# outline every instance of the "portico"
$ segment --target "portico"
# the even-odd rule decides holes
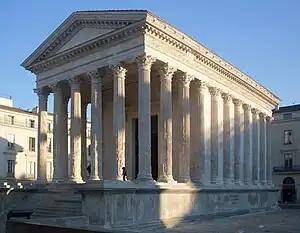
[[[204,188],[208,187],[238,189],[242,188],[256,189],[271,188],[271,161],[270,150],[266,143],[268,139],[268,126],[271,120],[273,106],[279,105],[279,99],[265,88],[198,43],[156,16],[146,11],[95,11],[95,12],[74,12],[49,38],[21,65],[37,75],[37,86],[35,90],[39,99],[38,156],[38,181],[45,182],[46,131],[47,101],[49,93],[54,94],[54,182],[90,183],[96,184],[102,180],[118,180],[116,184],[125,185],[129,182],[122,183],[122,167],[126,167],[129,180],[142,185],[168,184],[168,187],[178,186],[182,183]],[[85,177],[86,157],[86,137],[85,132],[87,103],[91,103],[91,177]],[[151,118],[154,114],[158,116],[158,137],[157,162],[150,158],[154,152],[151,147]],[[71,105],[70,151],[68,150],[67,107],[69,101]],[[153,180],[153,166],[157,171],[157,180]],[[134,119],[139,122],[135,131]],[[68,153],[71,159],[68,165]],[[138,151],[138,159],[134,156]]]

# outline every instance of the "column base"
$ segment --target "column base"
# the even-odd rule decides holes
[[[83,183],[85,182],[81,179],[83,178],[71,178],[70,180],[69,178],[69,183]]]
[[[94,181],[98,181],[101,179],[97,176],[90,176],[87,181],[87,182]]]
[[[136,181],[139,183],[145,183],[154,184],[156,183],[153,179],[152,175],[150,174],[138,174]]]
[[[191,181],[190,177],[182,177],[178,179],[178,183],[187,183],[191,182]]]
[[[173,178],[172,176],[168,176],[162,175],[164,176],[160,176],[157,181],[157,182],[168,183],[176,183],[176,182]]]

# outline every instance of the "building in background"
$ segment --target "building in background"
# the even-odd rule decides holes
[[[296,105],[281,107],[273,111],[273,115],[274,119],[272,123],[271,132],[271,147],[273,162],[273,183],[278,186],[281,190],[281,201],[286,202],[292,202],[300,200],[300,130],[300,104]]]
[[[0,179],[5,180],[9,179],[26,180],[34,180],[37,176],[37,137],[38,115],[38,108],[34,108],[32,111],[20,109],[13,106],[13,99],[5,98],[0,97],[0,175]],[[48,146],[47,148],[48,152],[46,168],[47,178],[48,181],[52,180],[53,172],[53,114],[48,112]],[[90,122],[87,120],[87,145],[90,145]],[[87,156],[87,160],[89,160],[89,156]],[[89,150],[87,148],[87,155]]]

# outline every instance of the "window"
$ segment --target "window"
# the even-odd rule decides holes
[[[287,168],[292,168],[293,166],[293,153],[285,153],[284,156],[284,167]]]
[[[50,137],[48,140],[48,152],[51,153],[52,151],[52,141]]]
[[[91,153],[91,145],[89,145],[88,148],[88,154],[90,157]]]
[[[52,130],[52,124],[50,123],[48,123],[48,132],[51,132]]]
[[[35,152],[35,138],[31,137],[29,137],[29,151],[34,152]]]
[[[30,176],[35,178],[35,169],[36,163],[34,162],[29,162],[29,174]]]
[[[7,137],[7,149],[10,150],[14,150],[15,148],[15,135],[11,134],[8,134]]]
[[[29,123],[29,127],[31,128],[35,128],[35,120],[30,120]]]
[[[91,136],[91,129],[87,129],[87,138],[90,138]]]
[[[8,115],[8,124],[13,125],[14,125],[14,116]]]
[[[290,144],[292,144],[292,130],[285,130],[284,133],[284,143],[285,145]]]
[[[14,160],[7,160],[7,173],[14,174],[14,164],[15,164]]]
[[[283,114],[283,120],[293,119],[292,118],[292,113],[287,113]]]

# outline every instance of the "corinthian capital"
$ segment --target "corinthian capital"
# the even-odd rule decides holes
[[[265,119],[267,115],[265,114],[267,113],[261,112],[260,111],[259,116],[260,118]]]
[[[210,88],[209,86],[209,92],[210,92],[212,96],[218,96],[220,93],[221,92],[220,89],[219,89],[216,87],[211,86]]]
[[[113,72],[113,76],[116,77],[125,79],[125,76],[127,71],[121,63],[117,63],[119,64],[110,65],[109,67],[112,71]]]
[[[190,83],[194,78],[194,77],[184,72],[185,73],[181,73],[178,78],[179,78],[179,81],[185,86],[189,87]]]
[[[251,111],[253,115],[257,116],[259,114],[259,110],[255,108],[252,108]]]
[[[221,95],[224,101],[227,102],[231,101],[233,98],[233,96],[231,94],[227,93],[222,93]]]
[[[34,94],[35,93],[39,96],[37,97],[42,97],[40,96],[45,97],[49,97],[47,96],[51,93],[49,93],[49,89],[45,87],[40,88],[32,89],[34,90]]]
[[[139,55],[140,56],[136,57],[136,61],[137,63],[138,69],[149,69],[150,71],[152,64],[157,60],[151,56],[144,53],[145,54]]]
[[[72,88],[72,86],[76,86],[80,84],[81,80],[80,77],[77,76],[69,79],[68,80],[69,84]]]
[[[243,102],[242,100],[235,98],[233,100],[234,105],[238,106],[242,106]]]
[[[171,80],[173,76],[173,75],[177,69],[172,67],[170,67],[168,63],[166,63],[160,66],[159,67],[159,72],[161,77],[167,79]]]
[[[267,122],[271,122],[273,119],[273,117],[271,116],[267,116],[266,119]]]
[[[251,105],[247,104],[243,104],[243,107],[244,111],[251,111]]]

